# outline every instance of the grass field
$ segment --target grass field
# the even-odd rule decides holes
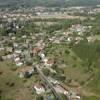
[[[27,79],[22,79],[18,78],[18,76],[16,72],[17,71],[13,71],[11,70],[13,66],[14,68],[15,66],[12,62],[12,61],[7,60],[9,61],[0,62],[0,100],[33,100],[34,97],[35,99],[35,95],[32,95],[31,91],[33,82],[37,81],[38,80],[38,76],[34,75],[36,76],[32,77],[31,78],[26,80]]]
[[[51,56],[53,55],[53,57],[56,57],[58,63],[59,63],[58,67],[64,70],[64,73],[66,77],[70,77],[70,78],[78,81],[79,82],[87,81],[88,79],[91,75],[91,73],[85,73],[85,68],[81,66],[82,61],[81,60],[76,54],[65,45],[54,45],[54,43],[50,49],[51,50],[47,52],[49,53],[46,55]],[[65,64],[65,67],[62,67],[62,64]],[[65,53],[68,52],[70,53]],[[59,62],[60,61],[62,62]]]
[[[50,50],[48,50],[49,48],[45,49],[48,51],[47,54],[47,55],[55,58],[55,56],[58,63],[59,63],[58,66],[61,70],[62,68],[64,72],[64,74],[66,77],[66,79],[69,78],[80,84],[81,88],[82,86],[82,91],[85,91],[85,94],[83,94],[87,96],[82,99],[85,100],[99,100],[100,98],[100,76],[99,71],[100,73],[100,68],[98,67],[93,67],[93,71],[87,71],[88,65],[89,64],[85,62],[85,60],[81,59],[81,56],[78,55],[77,54],[77,53],[67,47],[67,45],[59,44],[61,45],[57,44],[54,44],[50,47]],[[84,56],[84,59],[85,59],[86,56],[84,55],[88,52],[89,54],[89,52],[88,50],[87,52],[83,50],[82,52],[80,51],[80,55],[81,55],[81,53],[83,53],[82,55]],[[64,67],[62,66],[63,64],[64,66]],[[67,49],[67,53],[66,51]],[[78,50],[77,51],[78,53]],[[60,61],[62,62],[59,62]],[[84,63],[86,64],[83,64]]]
[[[100,100],[100,97],[92,96],[88,97],[83,97],[83,100]]]

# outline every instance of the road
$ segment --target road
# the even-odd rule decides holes
[[[62,100],[61,96],[57,93],[53,87],[53,85],[51,84],[43,73],[38,66],[35,66],[35,67],[37,70],[39,74],[43,81],[45,81],[48,86],[51,90],[55,96],[56,98],[56,100]]]

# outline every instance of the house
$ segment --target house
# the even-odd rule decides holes
[[[25,35],[23,35],[22,38],[25,39],[28,37]]]
[[[13,54],[13,58],[16,64],[16,66],[20,67],[24,64],[23,63],[20,58],[17,54]]]
[[[79,24],[75,25],[72,25],[72,28],[71,26],[70,31],[75,32],[82,32],[82,33],[86,31],[87,27],[85,26],[83,26]]]
[[[80,100],[81,98],[79,94],[77,94],[77,92],[70,90],[72,91],[69,91],[67,95],[69,99],[70,98],[72,100]]]
[[[2,47],[1,46],[0,51],[4,51],[6,49]]]
[[[45,59],[45,54],[41,52],[40,51],[39,55],[42,60]]]
[[[13,54],[13,58],[17,58],[19,55],[15,53]]]
[[[5,56],[2,56],[3,61],[4,60],[11,59],[13,58],[13,54],[9,54]]]
[[[55,63],[54,59],[49,58],[47,62],[47,66],[51,66]]]
[[[25,78],[29,77],[33,74],[34,70],[34,68],[29,66],[25,67],[22,67],[18,69],[18,74],[20,78],[22,78],[27,77]]]
[[[34,89],[35,89],[37,94],[40,94],[45,92],[45,89],[43,85],[41,84],[36,84],[35,86],[34,84]]]
[[[31,36],[32,41],[33,40],[37,38],[35,36]]]
[[[16,63],[20,61],[20,58],[18,57],[17,56],[14,60]]]
[[[88,42],[94,42],[95,40],[96,39],[92,37],[94,36],[91,36],[87,37]]]
[[[23,63],[21,62],[17,62],[16,65],[17,66],[19,67],[23,65]]]
[[[14,40],[17,38],[13,36],[11,39]]]
[[[2,56],[3,61],[4,60],[7,60],[7,56]]]
[[[67,95],[68,93],[68,91],[64,89],[61,85],[57,84],[53,86],[55,87],[54,88],[56,92],[61,93]]]
[[[68,37],[67,40],[69,42],[70,42],[74,39],[72,37]]]
[[[40,42],[39,40],[37,44],[36,42],[36,46],[40,48],[42,49],[40,50],[44,49],[45,45],[46,44],[42,41],[44,40],[40,40]]]
[[[46,58],[42,59],[42,60],[46,66],[48,60],[49,59]]]
[[[68,38],[68,36],[74,34],[72,32],[68,31],[63,33],[63,34],[67,36]]]
[[[34,8],[35,12],[39,12],[43,13],[46,9],[46,8],[41,6],[37,6]]]
[[[17,43],[13,43],[13,45],[16,49],[18,46],[18,44]]]
[[[7,57],[7,59],[12,59],[13,58],[13,54],[9,54],[5,57]]]
[[[58,39],[54,40],[53,43],[55,43],[59,44],[60,42],[60,40]]]
[[[41,48],[37,47],[36,46],[33,50],[33,54],[38,54],[41,50]]]
[[[26,37],[26,44],[28,44],[31,40],[32,39],[27,39]]]
[[[45,66],[49,66],[50,67],[55,63],[54,59],[49,58],[48,60],[46,57],[43,61]]]
[[[11,47],[7,47],[6,50],[8,52],[13,52],[13,48]]]
[[[53,84],[58,84],[60,83],[56,80],[50,77],[48,77],[48,80]]]
[[[16,55],[17,54],[21,54],[23,52],[20,50],[15,50]]]

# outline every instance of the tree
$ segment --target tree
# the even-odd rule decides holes
[[[71,52],[69,50],[65,50],[65,53],[68,54]]]
[[[44,75],[49,76],[50,72],[50,70],[46,68],[45,68],[41,71],[43,71]]]
[[[25,72],[25,78],[30,78],[30,76],[31,76],[29,72]]]
[[[0,55],[0,61],[3,61],[2,57]]]
[[[37,96],[36,100],[44,100],[43,97],[44,96]]]

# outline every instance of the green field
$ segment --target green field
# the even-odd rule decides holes
[[[100,100],[100,97],[91,96],[89,97],[83,97],[83,100]]]
[[[17,71],[11,70],[14,68],[11,68],[16,66],[11,62],[13,61],[8,61],[10,60],[6,61],[0,62],[0,100],[33,100],[33,97],[34,99],[36,95],[34,94],[32,94],[32,84],[38,80],[39,80],[39,77],[35,75],[36,76],[29,78],[31,79],[25,80],[27,79],[22,79],[18,78],[18,76],[16,72]]]
[[[52,44],[52,46],[50,46],[46,49],[48,57],[49,56],[55,58],[58,64],[57,67],[58,65],[58,70],[63,70],[64,72],[62,73],[66,76],[66,80],[69,79],[73,80],[81,86],[83,90],[81,90],[86,92],[86,96],[84,100],[100,100],[97,98],[100,98],[99,93],[100,95],[100,73],[99,75],[100,69],[98,65],[97,67],[98,63],[98,61],[97,64],[91,63],[92,64],[88,64],[93,61],[97,61],[96,60],[99,59],[99,54],[100,56],[99,52],[96,52],[97,48],[100,48],[98,47],[99,43],[95,44],[83,44],[82,46],[82,44],[78,46],[73,46],[70,50],[69,47],[65,44]],[[89,59],[88,61],[85,59]],[[62,71],[58,71],[58,73],[60,72]]]

